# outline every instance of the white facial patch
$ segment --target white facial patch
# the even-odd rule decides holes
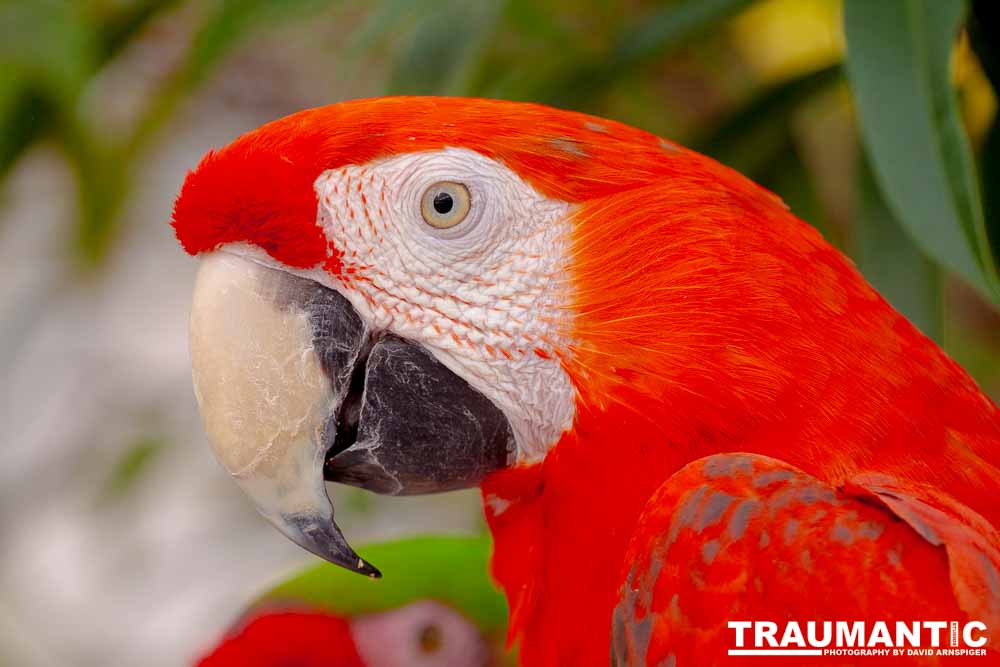
[[[379,613],[361,616],[351,621],[351,634],[360,656],[368,667],[478,667],[493,663],[488,645],[475,625],[447,606],[431,600],[419,600],[404,607]]]
[[[319,222],[342,256],[340,280],[320,268],[301,273],[344,294],[374,331],[387,331],[423,345],[442,363],[495,403],[509,419],[518,443],[518,461],[539,461],[571,424],[575,411],[573,385],[557,359],[569,329],[569,294],[563,271],[569,245],[571,204],[542,196],[510,169],[471,150],[451,148],[435,151],[407,154],[366,164],[327,171],[318,178]],[[443,181],[459,183],[468,188],[471,204],[466,218],[454,226],[443,230],[427,224],[421,212],[421,199],[429,187]]]

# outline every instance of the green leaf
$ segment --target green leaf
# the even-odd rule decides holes
[[[981,181],[983,185],[984,210],[987,228],[987,233],[990,239],[994,256],[1000,256],[1000,113],[997,113],[982,145],[980,159]]]
[[[195,36],[191,51],[187,54],[185,72],[190,79],[196,82],[236,44],[255,30],[264,27],[272,28],[279,23],[294,18],[300,18],[328,7],[331,0],[217,0],[214,10]]]
[[[384,575],[381,580],[368,579],[339,567],[324,563],[308,568],[265,593],[256,604],[297,602],[342,615],[370,613],[392,609],[419,599],[434,599],[459,610],[479,626],[489,636],[502,637],[506,631],[507,611],[504,599],[494,587],[488,575],[488,563],[492,543],[488,538],[434,536],[414,538],[372,545],[359,550],[364,557],[378,566]]]
[[[94,9],[104,9],[99,18],[99,58],[103,61],[109,60],[130,43],[136,36],[150,21],[163,12],[172,9],[179,4],[181,0],[134,0],[123,6],[105,6],[102,2]]]
[[[706,29],[715,25],[751,4],[752,0],[687,0],[680,2],[674,2],[639,21],[633,23],[631,28],[620,36],[610,58],[612,67],[628,67],[657,58],[662,58],[665,54]]]
[[[982,65],[984,72],[992,84],[996,92],[1000,93],[1000,4],[993,0],[973,0],[968,29],[971,44]]]
[[[388,35],[397,29],[400,24],[407,20],[412,20],[412,17],[422,10],[426,11],[425,6],[429,0],[383,0],[373,3],[374,7],[362,25],[353,31],[343,52],[346,57],[353,59],[363,55],[372,50]]]
[[[48,129],[51,118],[50,103],[36,92],[25,87],[19,77],[13,75],[0,79],[0,180],[4,177],[23,152]]]
[[[75,172],[80,208],[79,219],[74,231],[73,248],[81,269],[92,270],[98,267],[107,254],[120,228],[120,213],[131,184],[133,175],[129,168],[131,161],[104,140],[94,128],[82,122],[76,113],[66,113],[57,119],[55,130],[70,163]]]
[[[681,0],[633,21],[617,37],[611,50],[599,59],[577,64],[567,71],[560,72],[556,79],[547,79],[536,85],[533,96],[534,100],[568,108],[584,108],[616,82],[649,62],[660,59],[749,5],[752,0]]]
[[[791,134],[787,133],[775,142],[782,149],[774,153],[768,163],[760,165],[754,177],[762,185],[776,193],[794,214],[818,230],[826,240],[836,247],[842,249],[845,244],[839,228],[830,223],[827,213],[819,197],[813,175],[801,158],[799,150]]]
[[[980,171],[984,212],[987,230],[994,258],[1000,257],[1000,112],[997,112],[980,149]],[[993,0],[975,0],[969,24],[970,42],[982,65],[984,71],[992,85],[996,95],[1000,97],[1000,4]]]
[[[943,328],[944,324],[942,275],[940,269],[917,248],[883,200],[867,160],[861,160],[857,170],[855,216],[853,231],[853,256],[863,274],[886,299],[925,334],[939,343],[943,342]]]
[[[574,48],[577,36],[560,25],[550,3],[543,3],[536,0],[507,0],[505,10],[511,27],[521,39],[537,39],[555,49],[564,50]]]
[[[4,28],[0,42],[0,69],[5,77],[17,73],[33,88],[67,105],[71,103],[97,67],[96,46],[93,33],[84,16],[80,4],[67,0],[0,0],[0,25]]]
[[[788,133],[792,116],[806,100],[826,90],[841,80],[843,72],[838,64],[799,76],[763,91],[710,130],[700,139],[691,142],[692,148],[711,156],[754,178],[760,165],[774,160],[779,152],[788,148],[781,138]]]
[[[304,17],[329,6],[332,0],[217,0],[195,35],[191,46],[178,69],[152,95],[131,134],[119,143],[109,146],[100,141],[92,129],[81,125],[74,117],[65,121],[60,131],[77,173],[81,200],[81,217],[75,233],[75,247],[84,267],[93,268],[105,258],[119,234],[121,209],[131,189],[133,172],[131,166],[185,97],[204,80],[223,58],[258,29],[273,26],[281,21]],[[162,8],[159,3],[151,3],[144,12],[135,7],[135,14],[121,18],[125,30],[137,27]]]
[[[950,80],[950,55],[967,7],[962,0],[845,0],[844,23],[848,46],[847,73],[853,90],[862,134],[879,184],[893,213],[925,253],[1000,303],[1000,289],[988,242],[979,192],[967,138],[960,123],[955,93]]]
[[[974,327],[963,326],[953,317],[946,322],[945,338],[948,342],[948,354],[975,379],[977,383],[995,402],[1000,403],[1000,353],[995,338],[995,330],[991,331],[987,323],[985,332]]]
[[[503,5],[502,0],[481,0],[477,2],[439,2],[433,10],[424,13],[414,30],[407,45],[397,57],[387,88],[392,94],[456,94],[462,92],[462,79],[475,65],[476,57],[488,42],[498,23]]]
[[[107,482],[104,487],[103,498],[107,500],[115,500],[127,495],[152,467],[166,449],[166,441],[159,437],[151,436],[146,436],[138,439],[128,447],[114,466]]]
[[[223,58],[257,30],[266,27],[272,27],[281,22],[311,15],[331,5],[333,0],[217,0],[212,10],[194,36],[191,46],[177,71],[152,97],[135,130],[126,151],[126,158],[131,160],[170,116],[184,97],[199,85]]]

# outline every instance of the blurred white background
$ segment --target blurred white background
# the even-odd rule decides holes
[[[67,269],[68,235],[77,214],[71,169],[53,145],[39,144],[21,159],[2,187],[0,218],[0,374],[0,615],[0,664],[21,667],[177,666],[188,663],[229,625],[256,591],[311,558],[264,523],[213,459],[205,441],[191,386],[187,341],[188,308],[197,261],[180,250],[169,224],[172,203],[185,175],[210,147],[223,145],[242,132],[296,110],[336,100],[331,90],[339,84],[343,97],[363,95],[365,86],[337,83],[326,65],[334,35],[301,24],[271,33],[237,52],[185,103],[144,159],[122,218],[123,237],[99,270],[82,278]],[[478,493],[468,492],[400,501],[340,488],[332,491],[341,525],[353,543],[427,531],[470,532],[481,530]],[[187,16],[177,15],[153,25],[89,91],[95,113],[108,115],[107,123],[126,122],[137,95],[163,72],[187,33]]]

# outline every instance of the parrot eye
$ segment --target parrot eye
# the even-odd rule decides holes
[[[443,637],[441,630],[437,625],[429,624],[422,628],[419,634],[419,640],[420,650],[424,653],[435,653],[441,646]]]
[[[457,225],[465,219],[469,212],[471,203],[469,191],[466,186],[460,183],[448,181],[441,181],[430,186],[424,193],[421,200],[421,211],[424,221],[431,226],[440,229],[448,229]]]

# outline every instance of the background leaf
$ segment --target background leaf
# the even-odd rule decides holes
[[[922,250],[1000,304],[1000,291],[988,243],[978,188],[968,143],[960,121],[950,75],[950,60],[954,41],[966,13],[963,0],[844,0],[844,23],[848,46],[846,68],[854,94],[862,134],[879,183],[893,211]]]
[[[917,248],[883,200],[867,160],[860,160],[856,182],[857,190],[853,245],[853,255],[864,275],[889,302],[925,334],[941,344],[944,334],[942,277],[940,269]]]
[[[131,154],[135,154],[172,113],[181,100],[200,84],[223,58],[257,30],[272,29],[281,22],[304,17],[330,6],[332,0],[218,0],[194,36],[192,44],[181,65],[167,83],[157,91],[150,101],[143,116],[134,132],[127,150]]]
[[[18,73],[45,94],[61,101],[73,100],[97,67],[97,40],[83,10],[82,4],[65,0],[35,0],[31,2],[5,0],[0,3],[0,25],[3,29],[0,45],[0,67],[4,77]]]
[[[984,211],[989,235],[994,256],[1000,256],[1000,114],[997,114],[982,146],[980,163],[984,200]]]
[[[382,580],[371,580],[339,567],[323,563],[310,567],[266,592],[256,604],[298,602],[343,615],[372,613],[397,607],[417,599],[432,599],[445,603],[462,612],[486,632],[501,637],[506,630],[507,616],[506,603],[489,578],[487,567],[492,544],[488,538],[452,537],[436,536],[414,538],[367,546],[359,550],[364,557],[378,566],[384,575]]]
[[[782,136],[787,134],[791,117],[807,99],[826,90],[842,79],[841,67],[837,65],[810,72],[764,90],[691,143],[692,148],[705,153],[754,178],[761,165],[773,161],[776,155],[789,149]]]
[[[980,181],[982,186],[984,213],[986,222],[987,234],[990,238],[993,257],[1000,258],[1000,112],[994,112],[993,122],[987,133],[980,150]],[[983,67],[984,72],[991,83],[996,94],[1000,89],[1000,3],[990,0],[975,0],[969,24],[970,42]]]
[[[530,91],[530,99],[566,108],[583,109],[597,96],[625,76],[633,75],[638,67],[663,57],[750,4],[750,0],[681,0],[634,20],[617,37],[611,50],[600,58],[579,64],[549,80],[543,80]]]
[[[149,435],[138,438],[127,447],[116,462],[113,467],[107,481],[103,487],[101,501],[113,501],[122,499],[141,482],[167,449],[167,441],[158,436]]]
[[[132,39],[154,18],[163,12],[174,8],[180,4],[182,0],[133,0],[123,5],[113,3],[109,5],[102,2],[92,3],[92,11],[98,14],[94,21],[97,25],[96,33],[98,37],[98,54],[101,61],[108,61],[130,44]]]
[[[10,71],[9,75],[0,80],[0,180],[24,151],[47,130],[50,122],[51,106],[45,98],[32,89],[14,73]]]
[[[122,139],[108,143],[97,141],[91,129],[81,123],[72,108],[61,130],[62,139],[77,173],[80,195],[80,220],[76,229],[74,246],[84,267],[94,268],[102,262],[118,236],[121,209],[132,187],[133,164],[186,97],[205,80],[222,59],[259,29],[272,28],[281,21],[300,18],[328,7],[332,0],[217,0],[209,10],[180,66],[149,99],[132,132]],[[135,6],[129,12],[118,15],[105,30],[105,50],[110,54],[121,48],[124,29],[137,30],[159,11],[168,7],[174,0],[164,0]]]
[[[497,25],[503,5],[502,0],[481,0],[477,2],[439,2],[418,21],[406,47],[399,53],[389,79],[388,89],[391,94],[460,94],[464,88],[462,80],[475,65],[477,54],[485,47]]]

